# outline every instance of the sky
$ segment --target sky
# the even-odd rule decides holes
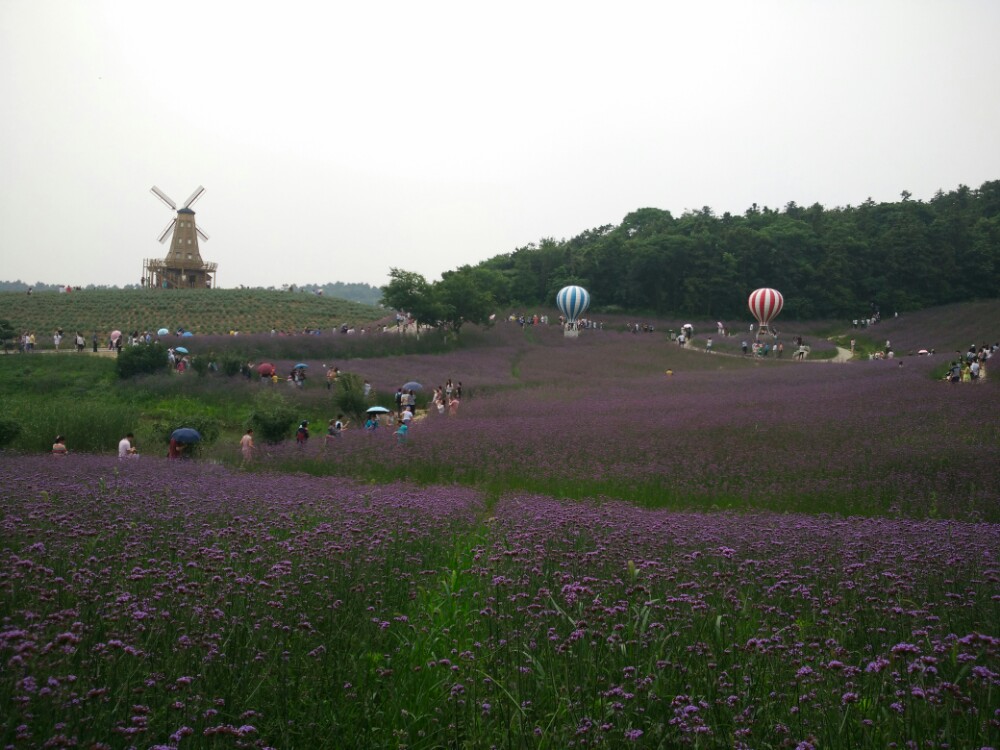
[[[180,204],[200,185],[207,189],[193,209],[210,240],[200,246],[203,259],[218,263],[218,287],[336,282],[384,285],[392,268],[418,272],[433,282],[447,271],[548,239],[567,239],[645,207],[742,213],[753,203],[778,208],[792,202],[832,207],[898,200],[903,189],[926,201],[936,193],[1000,178],[1000,3],[995,0],[775,0],[422,2],[323,2],[235,0],[0,0],[0,279],[78,285],[139,283],[144,259],[167,256],[157,238],[174,214],[149,191],[154,184]]]

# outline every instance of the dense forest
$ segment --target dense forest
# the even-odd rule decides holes
[[[877,204],[870,199],[860,205],[827,209],[818,204],[803,208],[790,201],[781,211],[753,205],[742,215],[717,215],[708,207],[675,218],[669,211],[645,207],[627,215],[619,226],[601,226],[566,241],[545,240],[452,273],[468,273],[489,285],[498,304],[553,305],[557,289],[574,282],[591,291],[594,309],[605,312],[623,310],[723,318],[745,313],[748,292],[765,285],[785,294],[784,316],[798,318],[852,318],[867,315],[875,305],[885,314],[970,299],[1000,296],[1000,181],[990,181],[977,190],[964,186],[947,193],[940,191],[928,202],[914,200],[904,191],[899,202]]]

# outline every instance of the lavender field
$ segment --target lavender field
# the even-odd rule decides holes
[[[0,457],[0,706],[2,747],[171,748],[199,747],[544,748],[980,748],[1000,746],[1000,497],[999,370],[982,383],[950,385],[933,377],[947,355],[844,364],[759,360],[678,348],[663,335],[592,330],[569,342],[554,328],[503,325],[474,345],[444,354],[352,359],[342,365],[387,394],[404,381],[464,381],[458,414],[420,417],[403,445],[385,427],[370,435],[354,426],[328,446],[317,431],[306,447],[263,445],[253,466],[240,468],[236,446],[220,442],[192,461],[86,455]],[[947,351],[953,337],[983,339],[974,321],[910,330],[897,321],[891,336]],[[316,429],[332,416],[324,389],[316,384],[295,397]]]
[[[932,376],[948,359],[943,355],[841,364],[750,359],[679,348],[660,335],[597,331],[568,343],[554,326],[521,331],[515,326],[494,333],[503,346],[475,348],[445,355],[352,361],[349,366],[387,394],[407,379],[435,385],[450,377],[463,381],[467,395],[456,418],[430,413],[413,427],[406,447],[398,449],[389,429],[373,435],[350,431],[328,451],[318,439],[303,452],[290,445],[270,451],[273,463],[312,473],[485,485],[498,492],[515,489],[581,499],[615,498],[651,507],[695,509],[754,509],[1000,522],[996,468],[1000,463],[1000,422],[990,417],[1000,406],[1000,377],[956,388]],[[329,417],[319,404],[303,404],[303,414],[321,427]]]

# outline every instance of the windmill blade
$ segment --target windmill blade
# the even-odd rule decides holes
[[[199,186],[186,201],[183,205],[183,208],[188,208],[201,197],[205,190],[205,187]]]
[[[201,240],[205,241],[209,240],[209,237],[200,227],[196,226],[196,230],[197,234]]]
[[[170,235],[176,223],[177,219],[175,217],[166,227],[158,238],[159,243],[164,243],[169,235]]]
[[[162,191],[158,187],[154,186],[151,188],[151,192],[155,195],[162,201],[170,208],[175,211],[177,210],[176,204]]]

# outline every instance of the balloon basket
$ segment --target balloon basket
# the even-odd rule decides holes
[[[579,329],[572,327],[568,327],[564,329],[564,337],[569,338],[577,338],[579,335]]]

